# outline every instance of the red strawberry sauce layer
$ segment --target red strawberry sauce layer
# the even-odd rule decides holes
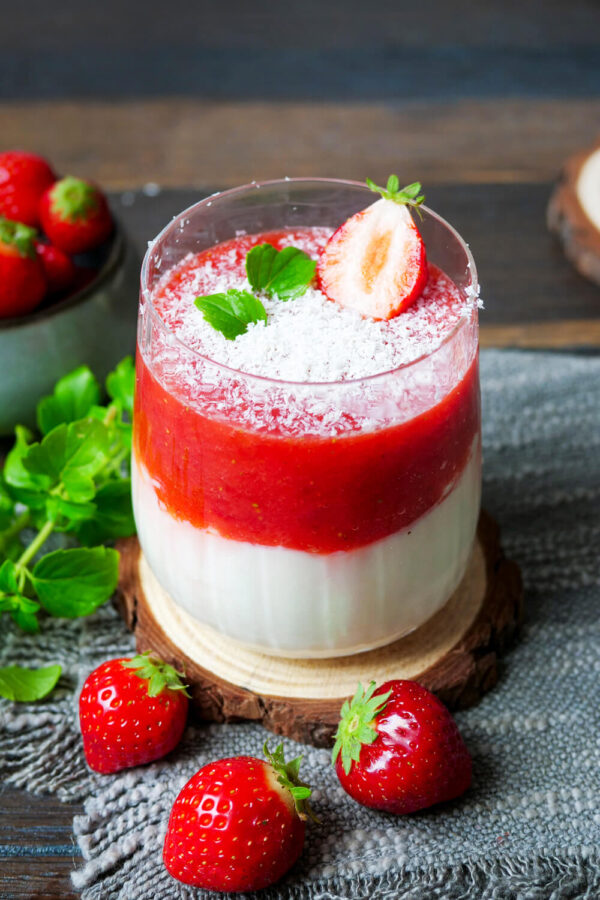
[[[222,396],[224,413],[207,415],[200,402],[192,401],[189,377],[161,379],[148,367],[138,346],[134,439],[134,453],[150,474],[159,499],[173,517],[239,541],[324,553],[357,548],[405,528],[435,506],[452,486],[468,462],[480,425],[477,353],[453,388],[423,412],[398,424],[359,430],[351,415],[343,416],[344,427],[334,435],[314,433],[314,429],[286,429],[271,415],[268,430],[243,420],[244,390],[239,391],[236,403],[234,374]],[[153,299],[163,319],[169,321],[159,303],[179,284],[208,257],[214,267],[222,258],[224,270],[242,266],[248,246],[265,241],[265,234],[237,240],[241,253],[231,254],[232,240],[188,259],[171,271]],[[280,233],[281,244],[294,242]],[[448,332],[457,324],[449,315]],[[279,245],[271,232],[269,242]]]

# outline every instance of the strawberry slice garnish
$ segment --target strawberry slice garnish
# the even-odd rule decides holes
[[[409,207],[419,208],[424,200],[419,182],[412,184],[400,190],[397,176],[391,175],[385,188],[379,187],[367,178],[367,186],[382,198],[350,218],[335,231],[322,251],[317,268],[319,287],[327,297],[345,307],[355,309],[363,315],[382,320],[391,319],[406,309],[420,296],[427,281],[428,270],[424,243],[409,211]]]
[[[341,785],[350,796],[363,805],[396,814],[406,814],[459,797],[471,784],[471,758],[452,716],[438,698],[417,682],[405,680],[392,680],[376,688],[375,681],[365,690],[360,684],[354,698],[343,705],[332,758]]]

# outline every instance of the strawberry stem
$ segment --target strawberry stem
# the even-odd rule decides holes
[[[148,695],[153,698],[161,693],[166,689],[183,692],[186,697],[190,697],[187,687],[181,680],[184,675],[149,651],[124,661],[121,664],[126,668],[135,669],[134,675],[148,681]]]
[[[89,183],[68,175],[56,183],[51,190],[51,202],[52,212],[58,215],[61,219],[71,222],[86,218],[90,212],[96,211],[98,204],[97,191],[95,187]]]
[[[355,694],[351,701],[345,701],[341,710],[341,716],[332,753],[332,764],[335,764],[340,751],[342,755],[342,765],[348,775],[353,761],[359,762],[362,744],[372,744],[378,735],[374,723],[376,716],[383,711],[392,691],[373,697],[377,684],[373,681],[365,691],[361,683],[359,683]]]
[[[311,788],[299,778],[299,770],[303,756],[299,756],[289,762],[285,762],[283,744],[279,744],[274,751],[271,751],[266,740],[263,749],[264,755],[277,774],[277,779],[280,784],[289,790],[293,798],[298,816],[303,820],[310,817],[315,823],[319,821],[312,810],[308,801],[312,793]]]
[[[399,204],[409,206],[418,209],[425,200],[425,195],[421,194],[422,186],[420,182],[415,182],[406,186],[400,190],[399,185],[399,178],[395,175],[390,175],[385,188],[377,185],[369,178],[366,179],[366,183],[370,190],[379,194],[385,199],[390,200]]]
[[[0,217],[0,243],[14,247],[21,256],[32,258],[36,257],[35,239],[36,235],[35,229],[29,227],[19,222],[8,219],[4,217]]]

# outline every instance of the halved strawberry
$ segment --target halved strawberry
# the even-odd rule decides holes
[[[367,178],[367,184],[370,189],[382,195],[382,199],[351,217],[336,230],[321,253],[317,269],[317,275],[320,288],[327,297],[345,307],[356,309],[365,316],[385,320],[393,318],[410,306],[421,294],[427,281],[428,270],[424,243],[409,211],[408,206],[418,208],[424,199],[420,183],[414,183],[400,190],[397,176],[391,175],[385,188],[379,187]]]

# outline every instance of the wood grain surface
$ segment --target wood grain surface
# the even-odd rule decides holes
[[[63,804],[55,797],[38,797],[5,785],[0,788],[0,900],[30,900],[34,898],[71,900],[79,895],[70,886],[69,872],[80,862],[80,853],[73,835],[72,824],[73,816],[83,811],[79,804]]]
[[[556,178],[565,157],[596,138],[600,124],[600,97],[567,99],[503,98],[459,98],[446,101],[399,98],[392,103],[256,102],[215,101],[173,97],[166,99],[103,101],[59,100],[0,104],[0,147],[20,146],[43,153],[64,173],[82,173],[109,188],[127,188],[153,181],[167,187],[216,185],[226,187],[262,179],[297,175],[383,180],[394,171],[407,183],[418,178],[423,184],[545,182]]]

